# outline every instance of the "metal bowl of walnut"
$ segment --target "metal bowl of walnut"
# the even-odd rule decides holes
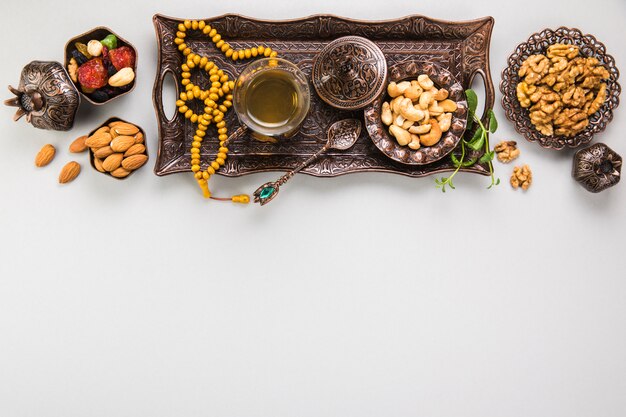
[[[533,35],[525,42],[519,45],[508,59],[508,66],[503,70],[500,88],[503,95],[502,102],[507,118],[513,122],[517,131],[529,141],[539,143],[542,147],[560,150],[566,147],[575,148],[591,141],[594,134],[602,132],[613,118],[613,111],[619,104],[620,86],[618,82],[619,74],[614,58],[606,52],[606,47],[593,36],[571,28],[562,27],[555,30],[547,29]]]

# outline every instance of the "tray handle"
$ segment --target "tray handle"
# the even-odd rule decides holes
[[[176,117],[176,110],[170,120],[165,113],[164,105],[163,100],[163,89],[166,76],[170,76],[174,82],[174,84],[176,91],[175,95],[176,99],[180,96],[180,89],[175,72],[170,68],[166,68],[157,77],[154,89],[155,101],[155,107],[158,114],[160,120],[164,121],[165,123],[169,125],[173,124]]]
[[[485,93],[484,107],[481,120],[486,123],[488,115],[487,111],[494,108],[495,102],[495,90],[492,78],[488,66],[486,68],[478,67],[473,69],[473,70],[470,74],[468,81],[468,88],[471,88],[472,85],[476,76],[479,75],[484,85]]]

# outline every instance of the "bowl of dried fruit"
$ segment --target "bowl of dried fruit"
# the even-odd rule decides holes
[[[137,51],[131,44],[106,27],[98,27],[70,40],[65,46],[65,66],[72,80],[78,89],[89,102],[96,105],[101,105],[130,92],[135,88],[136,78]]]
[[[555,30],[549,29],[531,35],[527,41],[519,45],[508,59],[508,66],[503,70],[500,88],[503,95],[502,102],[507,118],[513,122],[517,131],[530,141],[539,143],[542,147],[560,150],[566,147],[573,148],[590,142],[595,134],[604,131],[613,117],[613,112],[618,105],[621,88],[618,82],[619,74],[614,58],[606,52],[606,47],[593,36],[571,28],[562,27]]]
[[[99,172],[117,179],[125,179],[148,162],[148,156],[144,131],[138,126],[113,116],[86,137],[84,144],[88,147],[92,167]]]
[[[395,161],[410,165],[424,165],[438,161],[450,153],[458,144],[467,126],[468,109],[463,87],[448,70],[429,62],[409,61],[392,65],[388,70],[389,80],[386,91],[364,110],[365,123],[369,136],[380,151]]]

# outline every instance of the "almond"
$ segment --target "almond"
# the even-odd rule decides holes
[[[119,167],[121,163],[123,158],[123,154],[119,153],[114,153],[106,158],[103,162],[103,167],[105,171],[109,172],[113,171]]]
[[[98,157],[96,158],[104,159],[114,153],[114,152],[111,147],[112,146],[105,146],[103,147],[95,150],[94,152],[94,156]]]
[[[120,178],[124,178],[128,176],[128,175],[132,172],[122,167],[119,167],[110,173],[113,177]]]
[[[106,172],[103,167],[103,162],[100,158],[96,157],[94,157],[93,162],[95,168],[100,172],[104,173]]]
[[[140,132],[134,136],[135,138],[135,143],[138,144],[143,144],[144,142],[144,135]]]
[[[100,148],[109,145],[112,139],[111,134],[107,132],[102,133],[98,133],[91,136],[86,139],[85,143],[88,147],[93,148]]]
[[[74,180],[79,174],[81,170],[80,164],[74,161],[71,161],[63,167],[59,176],[59,183],[63,184],[68,183]]]
[[[92,136],[98,134],[105,133],[109,133],[110,131],[110,127],[108,126],[103,126],[95,131],[92,135]]]
[[[139,154],[144,154],[146,149],[144,145],[139,143],[132,146],[124,153],[124,157],[126,157]]]
[[[122,162],[122,167],[128,170],[135,170],[139,168],[147,162],[149,156],[142,154],[134,155],[125,158]]]
[[[120,135],[130,135],[130,136],[134,135],[139,132],[139,131],[138,127],[129,123],[122,122],[117,124],[111,129],[113,130]]]
[[[72,142],[69,147],[69,151],[72,153],[81,153],[85,151],[88,147],[85,143],[87,136],[81,136]]]
[[[135,138],[132,136],[118,136],[112,140],[111,145],[111,149],[116,152],[124,152],[128,150],[132,146],[135,144]]]
[[[41,149],[36,156],[35,161],[35,165],[38,167],[42,167],[48,165],[53,159],[56,153],[56,150],[54,146],[50,144],[45,144]]]

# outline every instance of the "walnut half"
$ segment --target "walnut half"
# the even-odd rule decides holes
[[[517,143],[514,141],[502,141],[494,147],[498,160],[503,163],[508,163],[520,156],[520,150],[516,147]]]
[[[520,187],[524,190],[528,189],[532,183],[532,173],[528,165],[524,165],[523,167],[514,167],[514,169],[510,179],[511,186],[515,189]]]

